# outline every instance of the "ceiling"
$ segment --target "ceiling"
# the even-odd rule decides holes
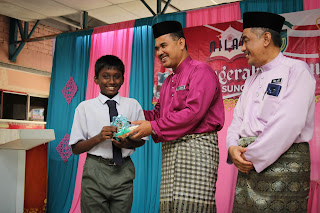
[[[88,27],[90,28],[131,20],[154,16],[151,11],[145,6],[144,2],[157,14],[157,0],[0,0],[0,14],[20,20],[25,21],[31,21],[40,20],[40,24],[42,24],[53,27],[62,31],[71,31],[82,28],[84,10],[88,15]],[[171,0],[165,12],[166,13],[171,13],[207,7],[231,2],[240,1],[238,0]],[[161,10],[163,10],[168,0],[159,0],[161,3]]]

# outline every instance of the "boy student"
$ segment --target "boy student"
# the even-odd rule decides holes
[[[134,140],[127,138],[119,138],[120,142],[113,138],[113,133],[117,131],[116,127],[110,126],[113,116],[120,115],[127,117],[129,121],[141,120],[145,119],[142,108],[136,100],[131,98],[121,97],[118,92],[124,81],[124,65],[118,57],[111,55],[105,55],[98,59],[95,65],[95,74],[94,81],[100,88],[100,94],[95,98],[81,102],[76,109],[69,144],[72,148],[73,153],[76,154],[87,152],[87,158],[83,169],[83,173],[81,191],[81,209],[82,213],[88,212],[119,213],[125,213],[130,212],[133,198],[133,180],[135,177],[135,168],[130,156],[135,150],[135,148],[144,145],[146,138]]]

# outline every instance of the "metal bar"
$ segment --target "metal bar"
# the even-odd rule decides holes
[[[17,20],[18,27],[19,29],[20,35],[23,41],[25,39],[24,34],[24,32],[22,26],[21,21]]]
[[[15,62],[18,55],[24,46],[25,44],[25,42],[21,43],[20,44],[11,57],[10,59],[9,57],[10,61]]]
[[[10,56],[9,57],[10,61],[15,62],[18,55],[19,54],[26,43],[25,40],[21,40],[23,41],[19,44],[18,48],[15,49],[14,53]],[[39,20],[37,20],[37,21],[33,27],[33,28],[27,37],[28,40],[31,37],[39,22]]]
[[[28,40],[32,35],[38,24],[39,24],[40,20],[37,20],[32,29],[27,37]]]
[[[24,38],[27,38],[28,34],[29,24],[28,22],[24,22]]]
[[[167,8],[170,4],[171,0],[168,0],[166,3],[166,4],[161,13],[162,14],[164,14]]]
[[[9,35],[9,60],[11,60],[11,58],[14,53],[16,49],[17,44],[16,44],[18,31],[17,26],[17,21],[19,20],[12,18],[10,18],[10,22]]]
[[[182,11],[178,8],[170,4],[167,6],[169,6],[174,9],[178,12]],[[164,0],[161,1],[164,3],[166,3],[166,1]]]
[[[71,20],[64,17],[49,17],[52,19],[65,24],[69,25],[78,29],[81,29],[81,26],[77,24],[73,21],[71,21]]]
[[[159,15],[161,12],[161,0],[157,0],[157,14]]]
[[[87,11],[83,11],[82,14],[82,29],[84,29],[88,28],[88,12]]]
[[[22,41],[23,40],[16,41],[15,44],[19,44],[24,42],[28,43],[29,42],[41,41],[50,39],[54,38],[59,35],[60,35],[60,33],[58,34],[54,34],[46,36],[32,38],[26,39]],[[74,32],[76,31],[71,31]]]
[[[82,29],[75,31],[69,31],[61,33],[55,34],[39,37],[32,38],[28,38],[23,41],[21,40],[14,42],[14,44],[19,44],[24,42],[28,43],[26,42],[30,42],[41,41],[51,39],[56,37],[61,34],[71,33],[84,31],[92,29],[95,29],[93,28],[89,28],[87,29]]]
[[[147,8],[155,17],[156,15],[156,14],[144,0],[140,0]]]

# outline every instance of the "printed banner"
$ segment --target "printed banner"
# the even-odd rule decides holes
[[[193,27],[184,29],[187,45],[187,49],[189,54],[193,59],[205,62],[211,66],[218,76],[222,89],[223,95],[223,99],[234,98],[238,97],[242,92],[244,83],[247,78],[257,72],[259,68],[248,65],[248,62],[241,50],[242,45],[241,41],[242,29],[243,25],[242,20],[238,21]],[[319,66],[320,62],[320,9],[312,10],[285,14],[281,14],[287,19],[281,32],[282,42],[281,52],[286,56],[305,61],[310,67],[317,81],[316,92],[315,96],[320,95],[320,70]],[[153,102],[156,102],[159,97],[161,86],[164,80],[172,71],[163,67],[156,56],[155,63],[155,70],[154,95]]]

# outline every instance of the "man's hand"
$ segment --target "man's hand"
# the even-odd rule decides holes
[[[99,142],[102,142],[108,139],[112,139],[113,137],[113,133],[117,131],[117,127],[113,126],[104,126],[99,134],[96,136]]]
[[[131,139],[135,140],[140,139],[144,137],[148,136],[152,134],[152,127],[149,121],[135,121],[130,123],[133,123],[131,124],[139,125],[138,127],[126,134],[128,135],[125,136],[130,136]]]
[[[252,162],[246,160],[243,154],[246,152],[247,148],[244,148],[240,146],[230,146],[228,150],[229,155],[231,158],[234,164],[238,169],[240,171],[247,174],[249,173],[249,171],[253,169],[253,165]]]

